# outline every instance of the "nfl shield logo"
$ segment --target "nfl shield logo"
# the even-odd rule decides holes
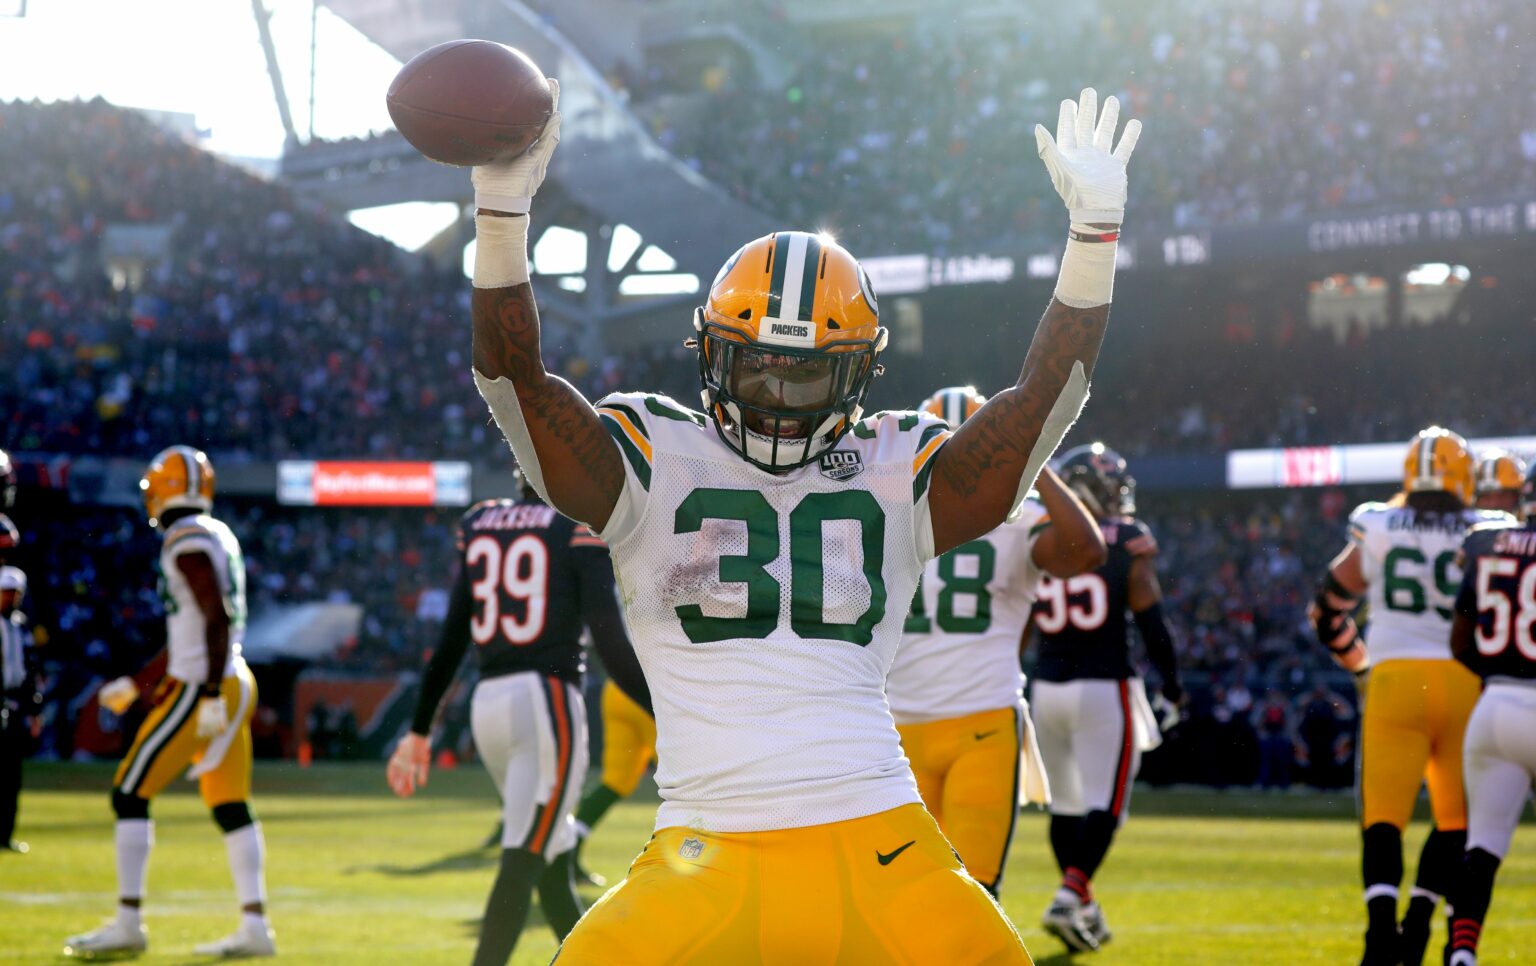
[[[821,458],[819,467],[822,475],[832,480],[843,481],[858,475],[863,469],[860,453],[845,451],[835,451],[824,454]]]
[[[703,842],[697,838],[687,837],[682,843],[678,851],[679,856],[688,860],[695,860],[699,858],[703,850],[704,846]]]

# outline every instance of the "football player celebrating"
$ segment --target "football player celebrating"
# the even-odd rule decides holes
[[[163,534],[160,567],[167,622],[168,673],[155,692],[154,704],[117,771],[110,801],[117,818],[115,833],[119,903],[116,917],[99,929],[67,939],[65,954],[85,958],[144,951],[148,932],[140,919],[148,862],[155,835],[148,805],[191,764],[205,804],[222,831],[243,917],[233,935],[195,948],[199,956],[274,956],[274,938],[265,913],[264,840],[249,806],[252,760],[250,721],[257,703],[255,680],[240,654],[246,623],[245,569],[240,544],[228,526],[211,515],[215,486],[214,470],[205,454],[189,446],[172,446],[153,458],[140,484],[149,523]],[[138,689],[131,677],[120,677],[101,688],[100,703],[121,715],[137,699]]]
[[[926,413],[879,413],[864,419],[861,406],[887,339],[868,277],[853,257],[830,237],[786,230],[749,242],[727,260],[694,317],[704,413],[643,392],[610,395],[594,406],[544,367],[526,256],[527,213],[558,139],[558,113],[528,156],[475,170],[478,245],[474,275],[474,379],[533,484],[556,508],[596,529],[611,549],[627,620],[654,702],[661,797],[655,834],[622,881],[585,915],[561,946],[561,965],[789,961],[1028,962],[1022,942],[985,889],[967,875],[922,803],[884,698],[884,684],[924,562],[996,529],[1021,504],[1045,461],[1080,409],[1107,323],[1118,233],[1126,202],[1126,164],[1140,129],[1134,120],[1114,146],[1119,103],[1109,97],[1101,115],[1092,89],[1062,105],[1056,139],[1037,126],[1037,149],[1072,216],[1058,286],[1036,331],[1016,385],[999,393],[955,432]]]
[[[584,660],[580,637],[586,625],[609,672],[642,701],[649,700],[638,664],[624,632],[606,548],[588,528],[561,516],[524,485],[521,500],[490,500],[475,505],[462,518],[457,537],[461,560],[440,642],[425,670],[410,731],[399,743],[387,766],[387,778],[395,793],[406,798],[428,782],[432,721],[472,642],[481,674],[470,706],[474,743],[503,801],[500,868],[486,908],[474,961],[477,966],[505,965],[523,929],[535,885],[548,924],[562,939],[583,913],[572,876],[576,833],[571,815],[588,762],[586,715],[581,688]]]
[[[925,806],[955,848],[970,875],[997,896],[1019,804],[1025,800],[1046,803],[1038,750],[1023,695],[1018,649],[1043,572],[1067,579],[1104,562],[1105,546],[1096,521],[1048,467],[1015,518],[992,532],[926,562],[886,688],[888,702]],[[940,390],[919,408],[958,428],[986,402],[969,386]]]
[[[603,740],[601,777],[599,785],[586,795],[578,806],[575,817],[579,840],[577,848],[577,879],[594,885],[605,885],[604,879],[586,871],[579,857],[592,830],[613,805],[634,793],[655,758],[656,723],[649,711],[631,698],[610,678],[605,684],[601,695],[602,735]]]
[[[1522,488],[1526,475],[1526,463],[1517,455],[1501,449],[1494,449],[1485,453],[1476,466],[1476,504],[1477,509],[1492,510],[1513,514],[1519,510],[1522,500]]]
[[[1507,519],[1507,515],[1469,508],[1474,494],[1473,461],[1464,438],[1441,427],[1430,427],[1417,434],[1406,455],[1402,495],[1389,503],[1364,503],[1350,516],[1348,544],[1331,563],[1310,610],[1317,634],[1341,666],[1357,674],[1363,703],[1359,769],[1364,891],[1368,914],[1363,965],[1421,963],[1435,909],[1452,882],[1466,841],[1466,807],[1462,776],[1462,747],[1467,721],[1479,694],[1479,680],[1453,659],[1448,644],[1453,600],[1461,578],[1455,559],[1468,528],[1482,521]],[[1422,850],[1411,900],[1400,927],[1396,916],[1403,871],[1402,832],[1410,819],[1420,786],[1427,780],[1435,825]],[[1351,615],[1362,598],[1367,596],[1371,620],[1369,652]]]
[[[1524,522],[1483,523],[1469,533],[1463,546],[1464,575],[1456,601],[1450,643],[1455,658],[1483,679],[1485,686],[1467,725],[1464,758],[1468,812],[1466,851],[1450,894],[1451,924],[1443,961],[1449,966],[1475,966],[1478,946],[1499,865],[1507,853],[1536,776],[1536,473],[1534,469],[1524,480],[1521,500]]]
[[[1052,794],[1050,840],[1063,879],[1042,920],[1043,927],[1074,951],[1095,950],[1112,937],[1090,885],[1126,815],[1142,750],[1155,746],[1158,728],[1131,660],[1126,613],[1131,612],[1149,658],[1160,676],[1164,723],[1172,727],[1183,695],[1173,641],[1161,608],[1162,595],[1156,572],[1157,544],[1145,523],[1135,520],[1134,485],[1123,458],[1099,442],[1069,450],[1059,461],[1057,471],[1097,520],[1108,548],[1107,560],[1095,570],[1067,580],[1044,578],[1033,612],[1040,643],[1032,690],[1034,718]]]

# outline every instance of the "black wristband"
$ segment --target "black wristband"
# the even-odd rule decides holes
[[[221,688],[219,684],[215,683],[204,683],[199,688],[200,697],[207,698],[216,698],[221,696]]]

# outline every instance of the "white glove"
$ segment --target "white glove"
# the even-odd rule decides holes
[[[1182,718],[1182,711],[1179,705],[1159,692],[1151,700],[1151,707],[1156,718],[1160,732],[1166,734],[1179,724]]]
[[[1097,224],[1122,224],[1127,198],[1127,164],[1141,132],[1141,122],[1134,120],[1127,122],[1119,144],[1111,149],[1120,109],[1118,99],[1112,95],[1106,100],[1102,114],[1097,116],[1097,94],[1093,88],[1084,88],[1078,102],[1064,100],[1061,105],[1055,140],[1041,124],[1035,127],[1038,153],[1047,168],[1053,184],[1069,210],[1072,226],[1084,229]]]
[[[418,787],[425,787],[430,766],[431,743],[428,737],[410,731],[400,741],[390,759],[387,768],[387,780],[392,790],[400,797],[410,797]]]
[[[196,734],[199,739],[211,739],[224,731],[228,726],[228,720],[224,702],[222,696],[204,696],[199,699],[196,712]]]
[[[512,160],[474,167],[471,174],[476,207],[494,211],[525,214],[530,210],[532,198],[542,183],[553,153],[559,142],[562,117],[558,110],[559,86],[555,79],[549,77],[548,82],[553,96],[553,111],[539,137],[527,151]]]
[[[140,691],[133,678],[126,676],[122,676],[111,681],[101,687],[98,692],[99,703],[115,714],[123,715],[139,697]]]

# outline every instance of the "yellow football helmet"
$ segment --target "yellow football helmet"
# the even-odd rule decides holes
[[[876,359],[887,343],[887,330],[879,325],[878,304],[867,274],[851,254],[829,236],[798,231],[780,231],[750,242],[734,253],[717,274],[705,303],[695,313],[703,403],[724,443],[750,463],[771,472],[781,472],[807,464],[832,448],[861,416],[863,399],[879,368]]]
[[[1525,482],[1526,464],[1519,456],[1506,450],[1497,448],[1486,451],[1477,463],[1476,474],[1476,489],[1479,494],[1504,490],[1519,491]]]
[[[168,510],[183,508],[194,509],[206,513],[211,511],[216,481],[214,469],[204,453],[190,446],[179,445],[169,447],[154,457],[140,482],[140,488],[150,526],[159,528],[161,516]]]
[[[986,400],[973,386],[954,386],[938,390],[920,405],[919,410],[945,420],[951,427],[956,428],[973,415],[985,404]]]
[[[1474,462],[1466,440],[1458,434],[1438,426],[1432,426],[1419,432],[1411,444],[1405,459],[1403,489],[1405,493],[1439,491],[1452,493],[1465,504],[1471,505],[1474,493]]]

